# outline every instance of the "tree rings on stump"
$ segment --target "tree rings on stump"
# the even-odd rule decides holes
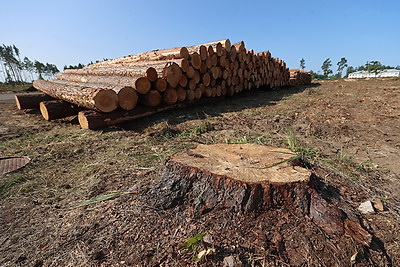
[[[291,160],[296,154],[286,149],[250,144],[214,144],[210,145],[200,145],[188,151],[173,155],[167,162],[160,182],[154,189],[156,204],[159,208],[171,208],[182,203],[192,203],[195,214],[201,214],[217,208],[227,208],[239,212],[249,212],[254,210],[275,208],[285,206],[295,206],[301,209],[304,213],[308,213],[310,197],[308,191],[311,173],[308,169],[291,164]]]

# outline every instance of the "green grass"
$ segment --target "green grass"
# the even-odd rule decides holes
[[[163,128],[162,128],[160,132],[160,136],[166,138],[171,138],[179,136],[181,133],[181,132],[176,126],[172,125],[171,125],[167,122]]]
[[[188,129],[186,129],[180,133],[180,137],[189,137],[187,138],[201,137],[201,135],[215,130],[215,125],[212,123],[206,120],[204,120],[197,124],[193,127]]]
[[[368,160],[362,162],[358,162],[351,156],[346,153],[343,148],[340,148],[336,154],[336,155],[330,158],[326,157],[322,157],[318,159],[321,166],[343,174],[355,181],[359,180],[360,178],[368,176],[372,171],[376,170],[376,166],[372,161]]]
[[[309,88],[305,90],[305,93],[308,95],[313,96],[318,95],[322,95],[322,93],[320,89],[313,88]]]
[[[4,176],[6,179],[0,183],[0,199],[20,193],[25,193],[29,191],[30,191],[30,186],[27,186],[23,184],[31,178],[26,174],[10,174],[6,176]]]
[[[32,83],[17,84],[13,85],[13,84],[0,83],[0,93],[20,93],[32,91],[37,91],[32,87]]]
[[[105,201],[111,200],[119,197],[125,195],[130,194],[130,192],[116,192],[114,193],[102,194],[87,200],[82,201],[73,206],[72,207],[72,208],[85,206],[94,204]]]
[[[284,142],[287,144],[288,148],[299,156],[302,161],[309,163],[314,163],[317,159],[317,148],[309,148],[302,143],[295,135],[293,132],[289,130],[288,135],[288,136],[284,138]]]

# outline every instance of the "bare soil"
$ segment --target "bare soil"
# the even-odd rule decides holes
[[[0,124],[0,156],[30,156],[31,163],[17,172],[0,176],[0,266],[189,266],[197,264],[201,266],[224,266],[224,259],[243,266],[353,266],[400,266],[400,79],[350,81],[352,80],[325,81],[307,86],[259,90],[242,94],[206,105],[168,112],[100,131],[80,130],[75,116],[54,122],[45,122],[37,111],[18,111],[13,103],[1,103]],[[310,218],[290,208],[275,209],[247,214],[235,213],[230,210],[217,210],[197,215],[189,202],[164,211],[153,206],[150,193],[160,179],[165,162],[169,156],[199,144],[218,143],[222,142],[261,144],[291,149],[300,154],[318,179],[315,187],[330,204],[337,205],[356,218],[365,229],[374,236],[371,246],[365,246],[346,234],[338,236],[325,231]],[[385,210],[369,214],[360,214],[356,208],[365,200],[382,200]],[[179,245],[200,233],[208,233],[197,246],[186,252]],[[208,255],[197,263],[194,258],[200,251],[210,249]]]

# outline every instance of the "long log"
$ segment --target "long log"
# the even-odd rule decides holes
[[[112,65],[112,66],[95,67],[84,69],[66,69],[63,74],[73,74],[88,75],[111,76],[117,76],[140,77],[147,77],[150,81],[154,81],[158,78],[158,74],[161,73],[168,61],[163,61],[159,62],[144,62],[140,64],[132,66],[126,66],[120,65],[116,66]]]
[[[39,80],[35,80],[33,85],[36,89],[45,93],[55,98],[63,100],[77,105],[83,107],[90,109],[97,110],[103,112],[109,112],[113,111],[118,108],[118,96],[113,90],[87,87],[69,85],[65,85],[59,84],[49,81]]]
[[[40,107],[40,111],[44,119],[48,121],[62,118],[74,115],[77,115],[80,110],[81,112],[84,108],[75,105],[62,100],[53,100],[49,101],[46,101],[40,102],[39,107]]]
[[[151,84],[149,80],[145,77],[139,76],[131,77],[133,76],[122,76],[100,75],[77,74],[71,73],[60,73],[56,75],[58,80],[63,80],[84,83],[102,84],[111,85],[129,86],[134,88],[138,93],[142,94],[146,94],[151,88]]]
[[[19,94],[15,95],[15,99],[16,105],[19,110],[30,109],[39,109],[39,103],[43,101],[55,100],[54,99],[54,98],[44,93],[38,93],[30,94],[26,93],[28,94]]]
[[[67,80],[60,80],[54,79],[56,80],[50,80],[51,82],[64,85],[68,85],[84,87],[88,87],[102,89],[108,89],[112,90],[117,94],[118,98],[118,102],[120,107],[125,110],[130,110],[134,108],[137,104],[138,100],[138,95],[135,89],[129,86],[110,85],[106,84],[84,83],[65,81]]]
[[[117,111],[109,113],[99,113],[92,110],[88,110],[82,111],[78,113],[78,120],[80,124],[81,128],[94,130],[104,128],[115,125],[125,122],[134,120],[152,115],[160,112],[164,112],[168,110],[171,110],[184,105],[185,104],[174,104],[176,105],[167,106],[149,107],[139,106],[134,109],[130,111]],[[140,96],[141,98],[144,96]]]

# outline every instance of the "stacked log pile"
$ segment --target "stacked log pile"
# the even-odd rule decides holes
[[[152,51],[109,60],[93,64],[80,69],[71,69],[57,75],[57,79],[47,81],[38,80],[33,83],[35,88],[54,98],[71,103],[74,111],[78,111],[78,107],[88,109],[92,111],[81,111],[78,117],[83,128],[94,128],[89,125],[104,125],[95,120],[107,120],[107,126],[137,117],[140,112],[147,114],[164,110],[182,103],[189,104],[204,98],[231,96],[242,91],[262,87],[274,88],[288,85],[291,77],[285,62],[277,58],[272,57],[269,51],[256,53],[252,50],[247,50],[243,41],[233,44],[227,39],[189,47],[181,47]],[[46,107],[47,118],[58,117],[49,115],[52,107],[57,105],[53,103],[40,105]],[[105,114],[110,112],[114,114]]]
[[[290,76],[289,85],[292,86],[305,85],[310,84],[312,79],[311,74],[303,70],[295,69],[290,69]]]

